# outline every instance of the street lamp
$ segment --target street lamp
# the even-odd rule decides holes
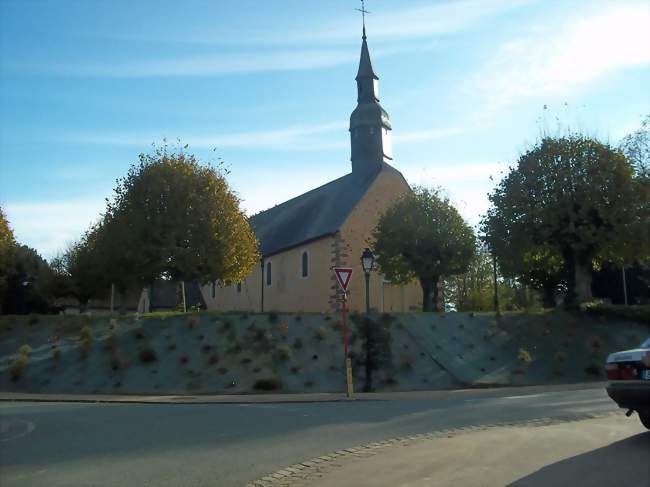
[[[363,270],[365,274],[366,290],[366,313],[369,313],[370,309],[369,292],[369,283],[370,273],[373,269],[374,261],[374,256],[369,248],[365,248],[363,253],[361,257],[361,262]]]

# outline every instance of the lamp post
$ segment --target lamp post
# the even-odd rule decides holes
[[[369,313],[370,309],[369,286],[370,273],[373,269],[374,261],[374,256],[369,248],[365,248],[363,253],[361,257],[361,262],[363,270],[365,275],[366,291],[366,313]]]

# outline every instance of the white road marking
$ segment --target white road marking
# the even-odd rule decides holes
[[[502,399],[507,399],[511,400],[516,399],[525,399],[535,397],[539,397],[544,395],[546,394],[531,394],[533,395],[514,396],[509,396],[501,398]]]
[[[0,442],[5,442],[18,439],[27,435],[34,431],[35,427],[34,423],[24,420],[0,420],[0,433],[5,434],[13,429],[18,431],[12,435],[8,437],[4,437],[0,438]]]

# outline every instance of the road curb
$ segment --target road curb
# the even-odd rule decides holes
[[[341,450],[300,462],[284,468],[247,483],[244,487],[294,487],[301,486],[326,475],[328,471],[340,466],[339,461],[371,456],[388,447],[405,446],[416,442],[460,435],[501,427],[540,427],[592,419],[599,419],[611,416],[620,415],[620,411],[613,411],[604,413],[593,413],[570,416],[555,416],[537,419],[511,422],[509,421],[434,431],[418,434],[393,438],[378,442],[373,442]]]
[[[95,399],[91,398],[85,399],[51,398],[0,398],[0,402],[22,402],[45,403],[74,403],[97,404],[132,404],[155,405],[199,405],[203,404],[220,405],[287,404],[329,403],[348,402],[379,402],[385,400],[368,398],[358,399],[351,399],[345,398],[337,399],[299,400],[301,399],[271,400],[267,401],[261,400],[242,400],[229,401],[221,400],[192,400],[186,399],[176,400],[118,399]]]
[[[606,382],[588,382],[584,383],[522,386],[484,387],[422,391],[398,391],[390,392],[358,393],[352,398],[347,398],[343,393],[283,394],[235,394],[229,395],[219,394],[191,395],[175,394],[157,395],[135,394],[131,395],[89,394],[62,394],[7,392],[0,392],[0,402],[105,403],[134,404],[283,404],[337,402],[354,402],[431,399],[438,396],[476,394],[480,395],[509,390],[519,393],[556,392],[567,390],[579,390],[605,387]]]

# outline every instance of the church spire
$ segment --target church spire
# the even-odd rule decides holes
[[[359,66],[356,78],[357,88],[357,106],[350,116],[351,150],[352,173],[364,178],[374,175],[381,169],[383,163],[392,160],[391,127],[388,114],[379,103],[378,78],[373,69],[370,57],[365,27],[365,13],[370,13],[365,10],[362,0],[362,7],[361,11],[364,16],[362,42]]]
[[[378,76],[374,73],[367,43],[367,40],[364,29],[364,34],[362,39],[362,43],[359,66],[358,71],[356,78],[355,78],[358,84],[364,78],[378,80]]]
[[[369,99],[373,95],[371,99],[378,100],[378,93],[375,92],[376,81],[379,79],[374,72],[371,61],[367,41],[365,19],[365,14],[369,12],[365,8],[364,0],[361,0],[362,5],[361,9],[356,9],[362,13],[362,42],[360,59],[358,71],[356,78],[359,95],[364,92]],[[365,84],[369,90],[364,90]]]

